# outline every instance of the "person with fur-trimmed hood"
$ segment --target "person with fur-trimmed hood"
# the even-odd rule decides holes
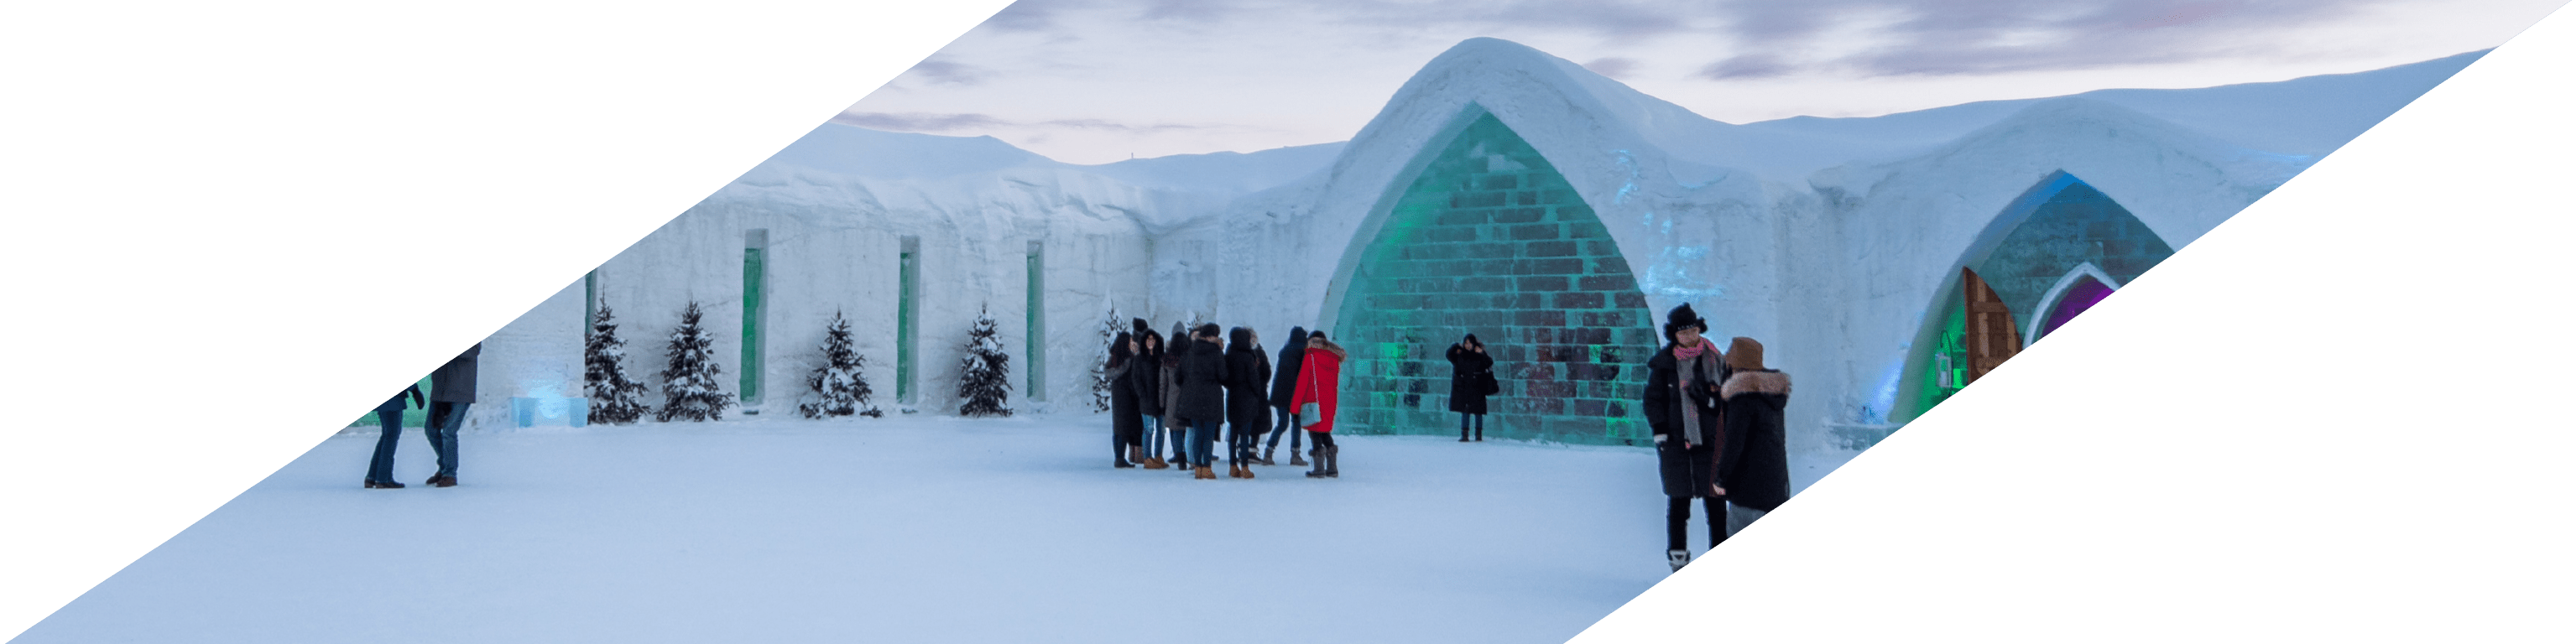
[[[1330,434],[1336,417],[1338,396],[1337,388],[1341,365],[1348,355],[1344,349],[1329,341],[1323,331],[1313,331],[1308,337],[1291,400],[1292,408],[1299,410],[1298,422],[1309,423],[1302,428],[1309,433],[1313,444],[1314,469],[1304,474],[1311,478],[1338,478],[1338,447]],[[1310,402],[1318,407],[1311,419],[1304,410]]]
[[[1282,436],[1289,438],[1293,466],[1308,465],[1299,453],[1302,448],[1303,432],[1293,431],[1296,427],[1295,407],[1291,404],[1309,333],[1300,326],[1294,326],[1290,331],[1286,342],[1277,354],[1278,369],[1273,378],[1268,400],[1276,407],[1277,424],[1273,428],[1267,447],[1258,461],[1264,465],[1275,465],[1273,458]]]
[[[1128,376],[1138,397],[1137,412],[1144,430],[1140,437],[1140,442],[1145,454],[1140,464],[1144,469],[1166,469],[1168,465],[1164,458],[1164,437],[1169,431],[1163,420],[1166,408],[1162,384],[1164,380],[1161,367],[1165,352],[1163,337],[1151,329],[1145,320],[1138,318],[1133,320],[1134,336],[1139,343],[1135,366],[1129,370]]]
[[[1140,446],[1143,427],[1143,417],[1139,411],[1139,400],[1129,371],[1138,364],[1136,357],[1137,345],[1130,333],[1120,331],[1111,343],[1109,357],[1101,373],[1109,385],[1113,426],[1113,467],[1123,469],[1136,467],[1143,458]]]
[[[1725,378],[1719,392],[1724,401],[1725,438],[1717,472],[1730,508],[1728,519],[1729,533],[1739,531],[1789,499],[1791,489],[1786,452],[1784,414],[1791,388],[1789,375],[1763,366],[1763,345],[1748,337],[1734,337],[1724,360],[1731,374]]]
[[[1187,355],[1182,358],[1175,382],[1179,388],[1177,415],[1186,429],[1194,478],[1213,480],[1214,445],[1218,432],[1226,420],[1227,364],[1219,327],[1211,323],[1193,329]]]
[[[1255,457],[1263,433],[1270,428],[1268,392],[1273,369],[1267,353],[1258,343],[1257,333],[1246,327],[1234,327],[1229,332],[1229,342],[1225,350],[1227,415],[1230,476],[1237,478],[1255,478],[1251,466],[1259,461]]]
[[[1691,560],[1686,541],[1693,498],[1704,504],[1711,549],[1727,537],[1722,513],[1726,492],[1718,483],[1719,457],[1727,438],[1722,420],[1720,386],[1724,378],[1723,354],[1703,336],[1708,324],[1685,303],[1670,311],[1663,332],[1669,343],[1648,360],[1649,375],[1641,400],[1657,449],[1660,475],[1667,500],[1668,563],[1676,572]]]

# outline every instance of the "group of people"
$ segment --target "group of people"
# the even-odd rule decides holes
[[[1723,351],[1703,335],[1709,327],[1686,303],[1670,311],[1662,332],[1669,342],[1648,362],[1649,376],[1642,403],[1658,450],[1661,479],[1667,498],[1668,562],[1676,572],[1692,558],[1686,542],[1693,498],[1706,507],[1710,549],[1787,500],[1790,493],[1783,414],[1791,388],[1788,374],[1764,367],[1762,345],[1749,337],[1735,337]]]
[[[1169,341],[1142,319],[1134,319],[1132,330],[1116,335],[1104,370],[1111,384],[1114,468],[1181,469],[1200,479],[1214,480],[1214,443],[1220,429],[1227,430],[1229,478],[1255,478],[1251,465],[1273,465],[1280,438],[1290,437],[1291,465],[1310,465],[1299,453],[1301,441],[1313,443],[1310,478],[1338,478],[1338,447],[1331,437],[1340,369],[1348,353],[1321,333],[1293,327],[1280,349],[1276,371],[1254,330],[1241,326],[1222,332],[1216,324],[1174,325]]]
[[[415,404],[427,411],[424,433],[435,453],[437,472],[423,484],[435,487],[451,487],[457,484],[457,433],[468,409],[475,399],[480,342],[431,372],[431,391],[425,396],[416,383],[375,408],[382,429],[365,478],[364,487],[370,489],[398,489],[406,486],[393,480],[393,463],[406,409]]]

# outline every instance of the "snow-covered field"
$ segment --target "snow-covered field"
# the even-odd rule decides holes
[[[1662,507],[1652,454],[1643,448],[1573,447],[1430,437],[1343,437],[1342,479],[1309,481],[1288,465],[1258,468],[1259,479],[1196,481],[1170,470],[1110,469],[1106,416],[1068,415],[989,420],[919,417],[833,421],[738,420],[463,435],[459,488],[425,488],[432,455],[416,428],[406,430],[397,469],[406,490],[360,489],[374,430],[335,436],[15,640],[19,642],[1138,642],[1562,642],[1663,578]],[[1840,462],[1798,462],[1794,473],[1800,488]]]

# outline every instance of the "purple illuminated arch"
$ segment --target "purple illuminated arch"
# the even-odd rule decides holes
[[[2040,336],[2045,336],[2110,295],[2115,290],[2089,275],[2081,277],[2063,293],[2049,312],[2040,332]]]

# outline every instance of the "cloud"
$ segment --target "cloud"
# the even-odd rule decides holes
[[[1702,68],[1695,76],[1713,80],[1757,79],[1785,76],[1794,68],[1779,57],[1767,54],[1748,54],[1725,59]]]
[[[1240,125],[1172,123],[1132,124],[1102,119],[1054,119],[1038,121],[1013,121],[979,113],[876,112],[846,111],[829,120],[835,123],[880,130],[925,133],[949,132],[962,130],[985,131],[1000,129],[1024,129],[1054,131],[1073,130],[1087,130],[1142,134],[1183,131],[1260,129]]]
[[[2371,3],[2333,0],[1955,0],[1922,1],[1870,0],[1816,0],[1803,3],[1738,2],[1726,5],[1722,37],[1751,50],[1706,66],[1698,76],[1712,79],[1759,78],[1830,69],[1870,76],[1976,74],[2183,62],[2273,50],[2266,35],[2344,17]]]
[[[994,75],[992,70],[976,66],[941,60],[935,57],[917,64],[906,73],[917,76],[932,85],[977,85]]]
[[[1013,125],[1009,122],[980,113],[898,113],[845,111],[829,120],[834,123],[880,130],[910,132],[942,132],[966,129],[985,129]]]

